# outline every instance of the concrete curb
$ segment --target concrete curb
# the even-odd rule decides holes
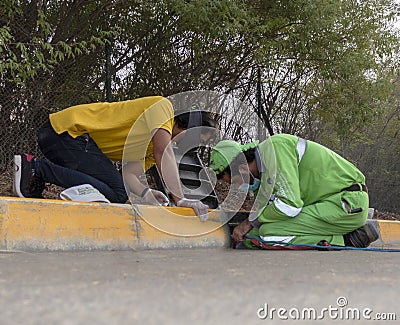
[[[226,247],[229,243],[229,230],[227,225],[221,225],[221,217],[218,211],[211,211],[208,222],[201,222],[192,209],[172,207],[138,206],[134,209],[131,205],[119,204],[68,202],[59,200],[26,199],[10,197],[0,197],[0,249],[7,250],[42,251],[100,250],[123,250],[130,249],[137,250],[146,249],[208,247]]]
[[[172,207],[134,206],[123,204],[90,203],[72,202],[57,200],[26,199],[10,197],[0,197],[0,250],[48,251],[99,250],[128,250],[192,248],[229,247],[230,241],[229,226],[225,223],[227,217],[220,211],[211,211],[208,222],[201,222],[192,209]],[[368,222],[373,224],[379,232],[379,239],[370,247],[383,248],[392,248],[400,246],[400,221],[372,220],[368,218]]]
[[[368,216],[367,223],[371,223],[379,233],[379,239],[370,245],[371,247],[380,248],[396,248],[400,247],[400,221],[395,221],[379,220],[373,219],[375,211],[375,208],[368,208]]]
[[[367,220],[367,223],[372,223],[379,232],[379,239],[371,244],[371,247],[382,248],[400,248],[400,221],[376,220]]]

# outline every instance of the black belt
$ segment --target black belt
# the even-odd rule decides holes
[[[343,189],[342,191],[359,191],[361,190],[368,193],[368,190],[366,185],[364,184],[354,184],[348,187]]]

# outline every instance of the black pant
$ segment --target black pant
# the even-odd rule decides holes
[[[66,132],[58,134],[53,130],[51,126],[45,126],[38,131],[38,144],[44,156],[49,160],[37,159],[35,165],[36,173],[45,181],[66,188],[83,184],[90,184],[101,192],[110,202],[119,203],[125,203],[128,198],[125,189],[122,177],[110,159],[104,155],[93,140],[86,134],[73,138]]]

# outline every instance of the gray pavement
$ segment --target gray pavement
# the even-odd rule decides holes
[[[353,323],[359,313],[359,324],[384,324],[367,318],[397,318],[386,323],[397,324],[400,318],[400,253],[388,253],[353,251],[328,252],[310,251],[257,251],[222,249],[178,250],[64,252],[60,253],[0,253],[0,324],[241,324],[284,323],[283,318],[296,319],[296,323],[311,323],[306,317],[314,317],[313,310],[320,319],[316,323]]]

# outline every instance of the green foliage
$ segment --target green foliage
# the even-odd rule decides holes
[[[22,84],[28,80],[34,78],[39,74],[45,72],[49,72],[57,68],[59,64],[67,59],[74,60],[80,55],[84,54],[88,55],[94,51],[99,47],[103,47],[107,37],[112,34],[108,31],[103,31],[97,32],[89,37],[82,40],[77,37],[69,37],[66,40],[58,39],[58,33],[61,27],[54,19],[60,12],[53,12],[52,1],[49,1],[49,7],[44,6],[41,1],[19,2],[8,0],[2,1],[2,13],[0,16],[0,21],[2,25],[0,29],[0,53],[1,57],[0,74],[2,80],[14,82],[18,84]],[[55,5],[59,2],[54,1]]]
[[[374,115],[379,112],[391,90],[393,74],[386,66],[393,66],[393,54],[398,53],[398,36],[394,30],[389,28],[397,14],[395,3],[391,1],[334,1],[320,0],[304,1],[289,1],[269,2],[276,21],[281,21],[281,27],[275,34],[274,43],[267,39],[258,58],[265,74],[264,83],[266,116],[280,118],[272,122],[277,133],[283,131],[295,133],[300,129],[305,130],[304,135],[321,136],[316,128],[321,122],[343,140],[357,137],[357,129],[373,121]],[[289,129],[285,125],[281,125],[282,116],[294,113],[298,116],[298,124],[292,123]],[[293,101],[293,96],[286,96],[292,92],[296,92],[301,101]],[[305,120],[304,117],[310,117],[314,122]]]
[[[399,34],[392,26],[400,11],[395,0],[163,0],[101,0],[79,1],[68,0],[26,1],[4,0],[0,4],[0,108],[2,115],[0,130],[2,139],[15,137],[16,132],[33,132],[32,127],[24,125],[24,121],[42,121],[49,112],[80,103],[105,100],[106,52],[110,52],[111,67],[108,73],[112,79],[112,100],[121,100],[150,95],[168,95],[192,89],[209,89],[233,94],[247,103],[255,110],[261,106],[259,113],[270,133],[286,132],[296,134],[325,143],[347,155],[355,142],[371,146],[371,137],[364,132],[394,107],[389,98],[398,85],[394,82],[398,72]],[[262,92],[257,93],[257,83]]]
[[[400,195],[400,145],[399,136],[400,124],[399,85],[397,80],[397,89],[387,102],[386,108],[382,110],[380,114],[375,117],[371,126],[363,130],[363,136],[362,140],[354,142],[347,148],[346,152],[348,157],[354,161],[364,173],[366,177],[370,195],[370,205],[382,211],[400,212],[400,203],[397,199]]]

